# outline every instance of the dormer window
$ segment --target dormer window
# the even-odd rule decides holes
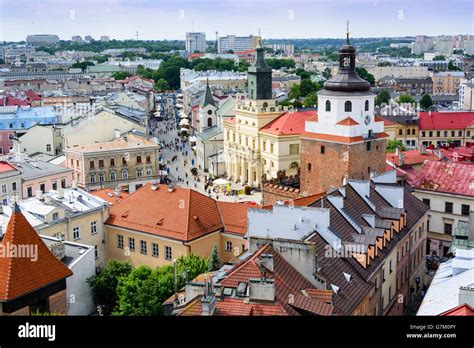
[[[352,110],[352,105],[351,101],[346,101],[344,105],[344,108],[345,112],[351,112]]]
[[[329,112],[330,110],[331,112],[331,102],[328,100],[327,99],[325,106],[325,111]]]

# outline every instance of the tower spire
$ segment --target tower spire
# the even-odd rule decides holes
[[[346,21],[346,43],[349,44],[350,44],[349,39],[349,21]]]

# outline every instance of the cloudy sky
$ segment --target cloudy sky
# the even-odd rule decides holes
[[[366,37],[399,36],[423,34],[429,35],[448,34],[474,34],[474,1],[468,0],[203,0],[0,0],[0,40],[13,41],[24,40],[28,34],[46,33],[59,35],[61,39],[69,39],[74,35],[91,35],[96,38],[105,35],[118,39],[133,39],[138,30],[140,39],[184,39],[186,31],[205,31],[208,39],[214,39],[216,30],[221,35],[233,34],[242,35],[257,34],[260,28],[263,38],[278,38],[344,37],[346,21],[350,21],[351,37]]]

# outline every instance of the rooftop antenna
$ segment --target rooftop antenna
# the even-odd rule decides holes
[[[137,30],[135,35],[136,37],[136,41],[138,41],[139,33]]]
[[[347,19],[346,24],[346,41],[349,45],[349,23],[350,23]]]

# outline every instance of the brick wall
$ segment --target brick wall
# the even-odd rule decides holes
[[[7,314],[9,313],[2,313],[2,315],[9,316],[29,316],[30,314],[30,310],[29,306],[26,306],[14,312]]]
[[[303,195],[309,195],[328,191],[332,185],[338,187],[342,185],[344,176],[350,179],[368,179],[370,175],[369,169],[378,173],[385,172],[386,140],[382,139],[371,141],[371,151],[367,150],[366,143],[348,144],[333,143],[312,139],[301,139],[301,174],[300,189]],[[321,153],[321,146],[324,146],[324,153]],[[308,172],[308,164],[311,164],[311,170]]]
[[[67,313],[67,297],[66,290],[63,290],[59,292],[50,296],[49,299],[49,307],[50,313],[56,313],[66,315]]]
[[[276,201],[280,200],[287,201],[285,200],[295,199],[301,197],[299,189],[289,188],[291,187],[286,187],[276,184],[271,184],[267,183],[262,185],[262,192],[264,205],[272,205],[276,203]]]

